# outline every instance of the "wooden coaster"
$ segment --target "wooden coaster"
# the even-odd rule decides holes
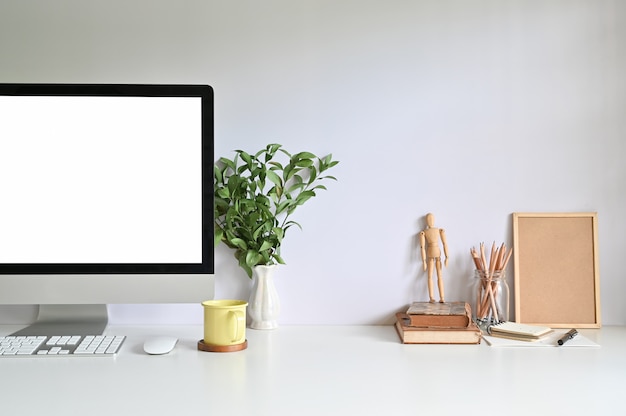
[[[224,346],[207,344],[203,340],[199,340],[197,346],[198,344],[198,350],[208,352],[231,352],[240,351],[246,349],[248,344],[246,339],[243,343],[237,344]]]

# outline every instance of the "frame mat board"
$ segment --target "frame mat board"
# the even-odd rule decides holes
[[[597,328],[601,327],[600,312],[598,251],[597,226],[597,213],[513,213],[513,222],[515,282],[515,306],[517,322],[559,328],[573,327],[584,328]]]

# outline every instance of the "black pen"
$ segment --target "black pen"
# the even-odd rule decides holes
[[[557,341],[558,345],[560,346],[562,345],[569,340],[570,340],[575,337],[578,333],[576,329],[572,329],[566,333],[562,338]]]

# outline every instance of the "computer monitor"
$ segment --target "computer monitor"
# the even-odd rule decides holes
[[[69,331],[79,335],[101,333],[107,325],[106,304],[171,303],[193,303],[212,298],[214,293],[213,212],[213,89],[205,85],[33,84],[0,84],[0,305],[39,305],[39,320],[19,334],[40,335]]]

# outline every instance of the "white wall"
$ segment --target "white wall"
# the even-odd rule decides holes
[[[472,266],[468,250],[482,241],[512,244],[512,211],[598,211],[602,316],[604,324],[626,324],[626,282],[622,270],[626,241],[625,212],[626,202],[626,76],[626,2],[605,0],[480,1],[450,0],[230,0],[144,0],[58,1],[35,0],[0,2],[0,82],[207,83],[216,91],[216,155],[230,155],[233,149],[257,150],[269,142],[280,142],[290,151],[309,150],[322,155],[331,152],[342,162],[333,173],[340,179],[296,214],[304,230],[290,232],[282,252],[288,264],[276,276],[282,303],[281,324],[338,324],[391,323],[393,312],[427,296],[414,239],[429,211],[436,215],[437,225],[447,230],[451,259],[445,275],[448,300],[468,300]],[[216,249],[217,297],[248,297],[249,281],[224,247]],[[113,311],[117,321],[131,320],[132,308]],[[200,320],[193,312],[181,311],[183,319]]]

